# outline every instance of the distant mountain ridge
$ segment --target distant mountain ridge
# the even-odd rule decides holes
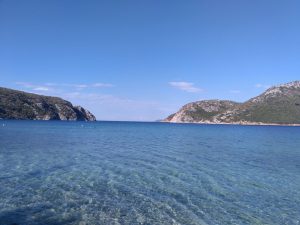
[[[274,86],[268,89],[260,95],[242,103],[224,100],[209,100],[193,102],[184,106],[177,112],[164,119],[163,122],[184,123],[227,124],[286,124],[284,125],[300,124],[300,81],[295,81],[290,83]]]
[[[91,121],[95,121],[96,119],[92,113],[80,106],[73,106],[72,103],[57,97],[53,97],[34,94],[0,87],[0,119],[9,119],[32,120],[54,120]]]

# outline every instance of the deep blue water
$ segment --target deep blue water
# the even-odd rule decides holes
[[[300,127],[276,127],[174,124],[150,123],[102,122],[89,123],[77,122],[0,121],[0,224],[36,225],[85,224],[91,225],[102,224],[150,224],[210,224],[214,225],[235,224],[300,224]]]

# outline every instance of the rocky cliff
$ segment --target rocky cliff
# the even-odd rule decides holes
[[[87,110],[79,106],[74,106],[69,102],[60,98],[56,97],[43,96],[5,88],[0,88],[0,118],[5,119],[35,120],[70,120],[77,121],[75,120],[86,121],[95,121],[96,119],[94,115]]]
[[[249,100],[243,103],[239,103],[230,101],[214,100],[193,102],[182,107],[177,113],[173,114],[164,120],[164,122],[176,122],[207,123],[219,124],[223,123],[236,124],[300,124],[300,81],[296,81],[276,86],[270,88],[260,95]]]

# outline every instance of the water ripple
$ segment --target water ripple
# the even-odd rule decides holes
[[[49,122],[7,121],[5,128],[0,129],[0,225],[77,224],[81,225],[114,224],[169,224],[214,225],[221,224],[291,224],[299,225],[300,199],[300,143],[299,128],[268,127],[216,126],[162,124],[158,123],[128,123],[104,122],[90,123],[70,122]]]

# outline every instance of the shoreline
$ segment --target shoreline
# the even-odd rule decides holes
[[[300,127],[300,124],[283,124],[273,123],[251,122],[241,122],[227,123],[223,123],[205,122],[176,122],[164,121],[160,121],[163,123],[180,124],[191,124],[208,125],[231,125],[248,126],[273,126],[290,127]]]
[[[300,124],[280,124],[276,123],[248,122],[239,122],[227,123],[223,122],[218,123],[214,122],[182,122],[162,121],[120,121],[100,120],[93,121],[73,120],[40,120],[20,119],[6,119],[0,118],[0,122],[11,121],[34,121],[39,122],[37,121],[54,122],[84,122],[88,123],[101,122],[112,122],[139,123],[158,123],[177,124],[189,124],[208,125],[230,125],[249,126],[272,126],[291,127],[300,127]]]

